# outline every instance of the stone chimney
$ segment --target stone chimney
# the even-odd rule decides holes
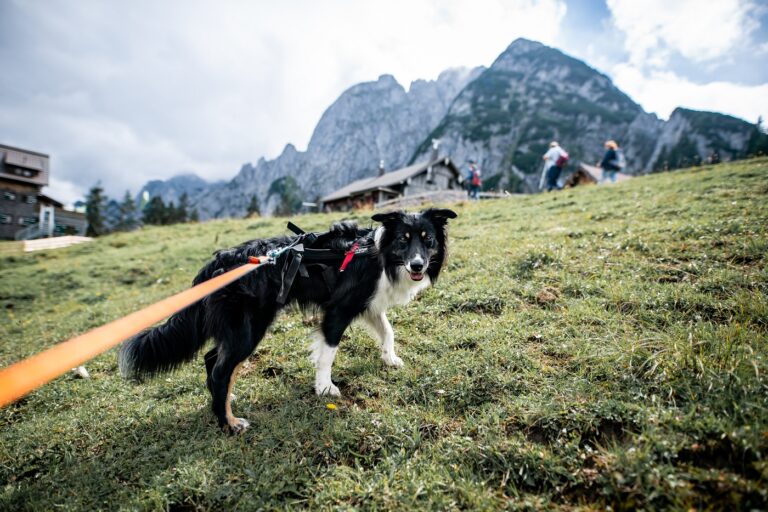
[[[378,175],[379,177],[384,175],[386,172],[384,165],[384,160],[380,160],[378,168]]]

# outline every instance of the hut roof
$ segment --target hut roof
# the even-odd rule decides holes
[[[391,187],[404,183],[408,179],[423,172],[430,166],[442,165],[448,168],[458,177],[460,176],[459,171],[450,159],[446,157],[440,157],[436,159],[415,164],[378,176],[365,178],[355,181],[321,198],[322,203],[329,202],[360,194],[366,192],[377,190],[383,190],[392,191]]]

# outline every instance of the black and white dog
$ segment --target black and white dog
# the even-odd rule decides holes
[[[331,369],[342,335],[353,320],[361,318],[378,338],[384,364],[402,368],[403,362],[395,353],[393,330],[385,313],[391,306],[408,302],[437,279],[447,252],[446,221],[457,216],[453,211],[445,209],[428,209],[418,213],[395,212],[375,215],[371,218],[383,225],[375,229],[359,228],[355,223],[338,223],[313,241],[313,248],[335,251],[343,256],[355,243],[361,248],[342,273],[335,261],[330,280],[327,265],[308,265],[296,276],[284,302],[319,308],[324,314],[317,339],[312,346],[312,358],[316,367],[315,390],[318,395],[341,395],[331,378]],[[240,366],[252,353],[283,306],[277,300],[283,276],[280,257],[276,265],[260,268],[171,317],[162,325],[146,331],[127,341],[120,350],[119,361],[121,372],[126,378],[139,378],[170,370],[193,358],[209,338],[215,339],[215,347],[206,354],[207,385],[212,397],[212,407],[221,427],[237,433],[248,427],[248,421],[232,416],[230,393]],[[203,267],[193,282],[198,284],[246,262],[249,256],[261,256],[292,243],[295,236],[250,241],[231,249],[217,252],[213,260]]]

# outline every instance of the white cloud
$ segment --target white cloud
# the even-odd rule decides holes
[[[732,56],[750,49],[756,53],[764,43],[752,41],[752,36],[759,27],[759,18],[765,11],[765,6],[749,0],[715,0],[704,2],[693,0],[649,0],[641,2],[630,0],[607,0],[613,25],[624,37],[624,46],[629,60],[608,67],[614,83],[642,105],[647,110],[667,119],[675,107],[682,107],[726,113],[754,122],[758,116],[768,114],[768,84],[746,85],[719,80],[699,84],[672,68],[672,57],[676,56],[712,71],[731,60]]]
[[[288,141],[304,149],[320,116],[345,88],[390,72],[405,86],[417,78],[434,78],[446,67],[488,65],[516,37],[526,37],[557,47],[564,30],[578,30],[563,24],[567,11],[564,0],[432,0],[416,2],[393,0],[385,4],[347,0],[277,2],[236,0],[219,5],[205,1],[115,2],[49,0],[45,2],[0,2],[0,132],[4,142],[51,154],[52,164],[50,195],[70,201],[75,189],[83,193],[99,179],[113,197],[121,197],[127,187],[135,192],[146,181],[192,171],[208,179],[231,178],[243,163],[277,156]],[[755,2],[720,1],[716,2],[608,0],[613,22],[630,57],[619,67],[604,47],[618,35],[601,38],[588,51],[588,63],[610,71],[617,84],[646,108],[666,117],[676,105],[727,112],[753,121],[760,112],[767,117],[765,86],[746,87],[724,82],[699,85],[669,70],[669,57],[674,54],[708,66],[728,58],[731,52],[750,44],[761,7]],[[761,42],[754,44],[755,52],[768,47]]]
[[[626,35],[625,48],[629,54],[631,65],[639,67],[661,68],[668,64],[671,54],[675,52],[695,62],[703,62],[722,58],[737,47],[748,44],[751,34],[759,27],[758,16],[764,8],[752,1],[736,0],[709,0],[705,2],[698,0],[607,0],[614,25]]]
[[[50,182],[50,186],[42,191],[44,194],[48,194],[65,205],[65,207],[72,207],[77,200],[82,200],[83,196],[81,188],[73,183],[68,181],[60,180],[52,176]],[[50,192],[55,190],[55,193]]]
[[[764,119],[768,119],[768,84],[748,86],[721,81],[704,84],[697,84],[677,75],[671,71],[655,71],[647,72],[628,64],[619,64],[612,69],[614,83],[638,102],[648,111],[653,112],[663,118],[668,118],[674,108],[679,107],[720,112],[736,116],[751,122],[756,122],[758,116],[762,115]]]
[[[390,73],[405,85],[416,78],[433,78],[446,67],[488,65],[514,38],[522,36],[554,45],[566,9],[563,0],[483,0],[471,3],[458,0],[415,2],[404,0],[380,3],[337,0],[293,2],[241,1],[221,5],[201,1],[106,3],[93,1],[69,2],[64,1],[4,3],[0,29],[0,60],[5,64],[0,79],[0,128],[5,142],[51,153],[54,181],[49,194],[57,196],[57,183],[73,183],[83,191],[100,179],[110,195],[121,196],[126,187],[136,191],[147,179],[167,178],[181,171],[193,171],[209,179],[231,178],[243,162],[276,156],[288,141],[303,149],[321,115],[346,87]]]

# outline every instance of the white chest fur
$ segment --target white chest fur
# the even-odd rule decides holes
[[[378,281],[376,291],[369,305],[368,309],[373,312],[384,312],[391,307],[395,305],[404,305],[411,301],[418,293],[426,288],[431,284],[429,276],[425,275],[421,281],[412,281],[406,269],[401,266],[398,270],[399,274],[397,279],[393,283],[383,271]]]

